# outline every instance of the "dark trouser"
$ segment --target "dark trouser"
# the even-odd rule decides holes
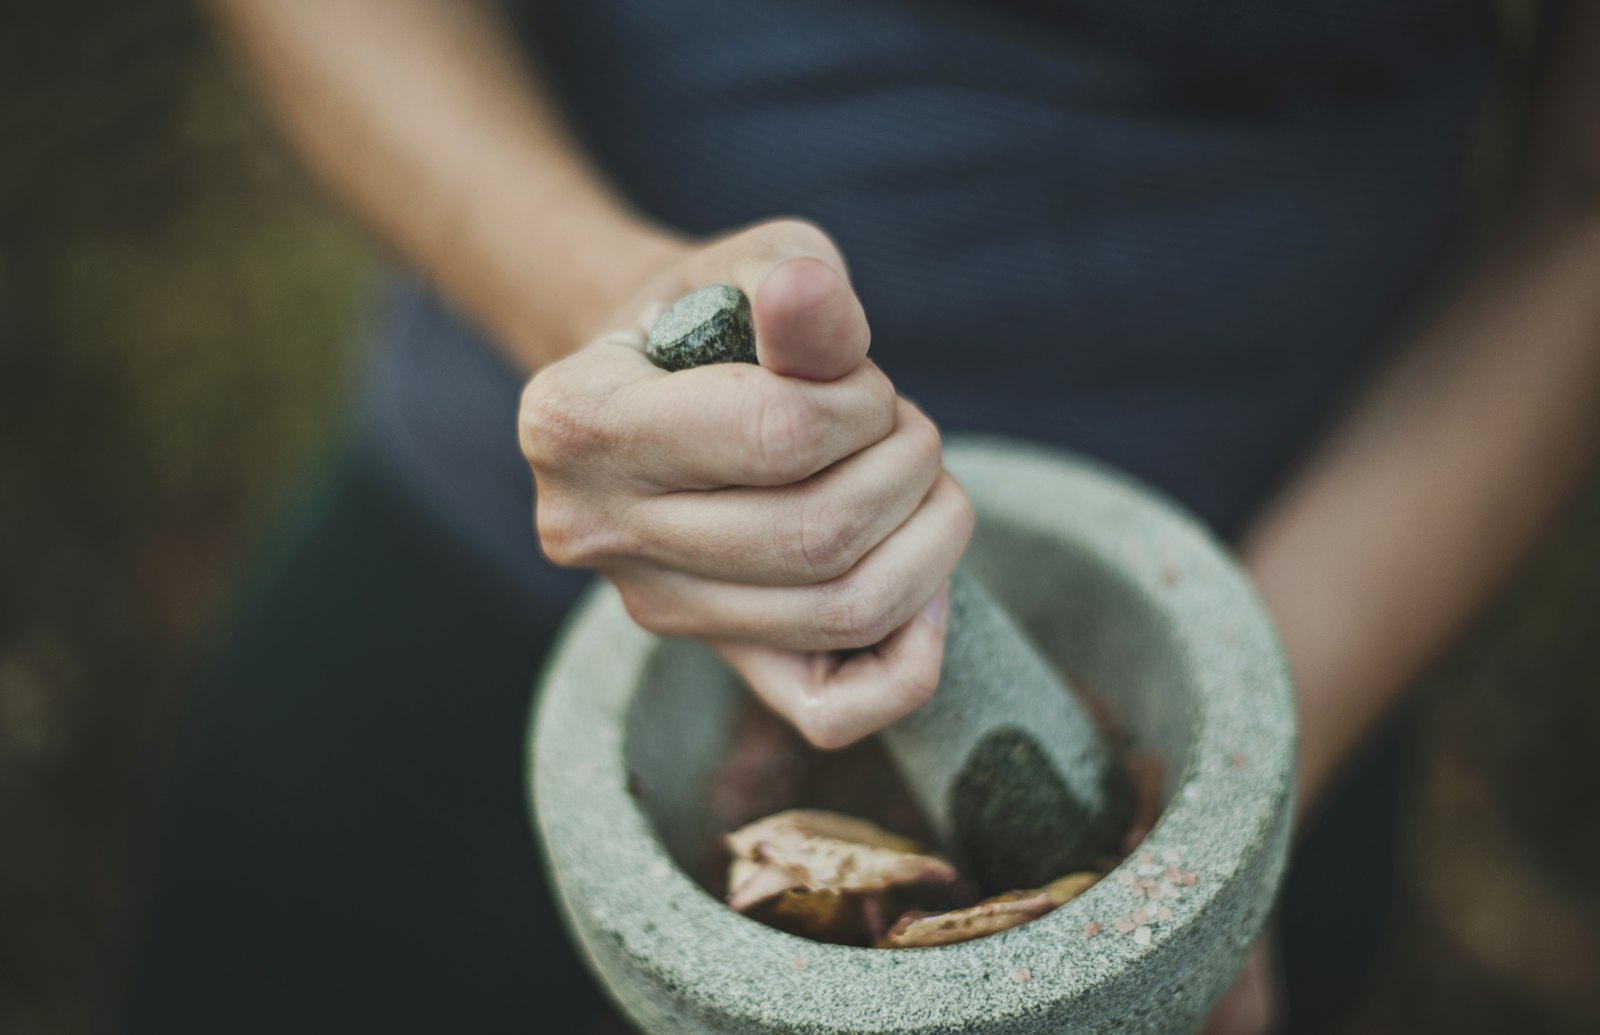
[[[136,971],[126,1022],[127,1032],[562,1032],[580,1030],[599,1009],[599,995],[566,940],[548,894],[524,804],[523,740],[532,684],[559,615],[493,581],[473,558],[424,521],[377,462],[359,457],[343,466],[251,599],[214,679],[196,701],[168,808],[157,893]]]
[[[373,458],[359,456],[345,465],[272,566],[269,580],[249,598],[240,626],[208,690],[198,698],[168,809],[158,890],[138,965],[125,1030],[130,1033],[247,1032],[580,1032],[600,1009],[598,994],[566,940],[546,890],[524,803],[523,740],[532,684],[559,615],[503,584],[445,534],[418,517],[414,503]],[[1284,902],[1284,936],[1295,1031],[1322,1028],[1350,1005],[1387,910],[1393,852],[1394,751],[1386,751],[1330,809],[1306,842]]]

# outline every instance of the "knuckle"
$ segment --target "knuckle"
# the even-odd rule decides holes
[[[531,379],[524,390],[519,411],[519,438],[525,458],[536,470],[567,466],[604,448],[606,436],[601,422],[597,421],[592,407],[564,374],[558,362]]]
[[[547,558],[557,566],[592,568],[608,559],[628,553],[622,534],[607,523],[585,515],[582,509],[566,501],[540,496],[535,503],[535,529],[542,550]]]
[[[907,422],[907,431],[909,435],[916,469],[922,471],[937,471],[942,463],[942,437],[937,427],[929,418],[917,411],[913,411],[915,415]]]
[[[818,623],[823,635],[839,649],[858,649],[876,644],[893,631],[892,601],[884,591],[874,588],[859,578],[848,577],[836,581],[820,611]]]
[[[969,542],[975,530],[976,524],[976,513],[971,501],[957,481],[950,477],[953,494],[954,518],[955,525],[964,543]]]
[[[803,502],[794,509],[796,525],[792,539],[790,567],[815,582],[832,580],[848,572],[855,564],[861,554],[860,543],[864,529],[857,510],[835,506],[831,501]]]
[[[897,418],[897,411],[900,404],[897,392],[892,382],[876,363],[868,362],[858,366],[865,388],[865,409],[876,415],[883,434],[887,434],[894,428]]]
[[[548,560],[557,566],[570,567],[580,564],[569,523],[559,513],[558,508],[541,499],[535,506],[535,530],[542,551]]]
[[[925,669],[920,668],[914,671],[903,674],[899,682],[900,697],[905,706],[906,713],[913,711],[925,704],[932,698],[937,689],[939,681],[939,672],[937,668]]]
[[[817,465],[818,440],[817,430],[822,418],[817,404],[804,394],[767,392],[756,394],[749,410],[747,437],[753,447],[758,473],[764,479],[781,483],[799,480],[814,472]]]
[[[842,720],[837,708],[825,701],[815,698],[807,698],[795,711],[791,722],[811,746],[820,750],[836,750],[848,746],[859,738]]]
[[[535,512],[535,527],[542,551],[551,562],[562,567],[582,567],[588,559],[581,527],[572,508],[542,498],[537,501]]]

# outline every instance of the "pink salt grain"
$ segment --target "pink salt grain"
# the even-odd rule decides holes
[[[1012,975],[1014,981],[1019,984],[1026,984],[1032,980],[1031,970],[1026,967],[1020,967]]]
[[[1100,933],[1103,928],[1102,922],[1094,921],[1085,925],[1084,934],[1085,938],[1091,938]]]
[[[796,972],[802,972],[807,968],[809,960],[805,957],[795,957],[791,962],[791,968]]]

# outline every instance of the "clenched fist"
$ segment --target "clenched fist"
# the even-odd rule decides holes
[[[965,494],[942,468],[939,432],[866,356],[870,333],[841,257],[828,236],[804,222],[776,220],[685,251],[642,285],[594,341],[535,375],[523,393],[520,440],[537,482],[537,532],[546,555],[560,565],[594,568],[616,584],[633,619],[653,633],[701,638],[733,665],[763,699],[819,747],[840,747],[891,723],[926,701],[937,685],[943,654],[946,580],[967,545],[974,520]],[[724,364],[666,374],[648,361],[643,347],[652,320],[681,294],[714,283],[733,284],[750,296],[760,365]]]

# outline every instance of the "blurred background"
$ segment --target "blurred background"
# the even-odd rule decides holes
[[[188,5],[170,0],[15,6],[0,21],[0,657],[0,1032],[73,1035],[111,1030],[149,873],[154,817],[190,674],[227,630],[229,607],[275,522],[338,443],[352,400],[349,382],[381,260],[363,234],[313,188],[278,143]],[[1600,557],[1600,484],[1592,484],[1541,553],[1422,690],[1422,730],[1406,812],[1405,892],[1359,1031],[1600,1031]]]

